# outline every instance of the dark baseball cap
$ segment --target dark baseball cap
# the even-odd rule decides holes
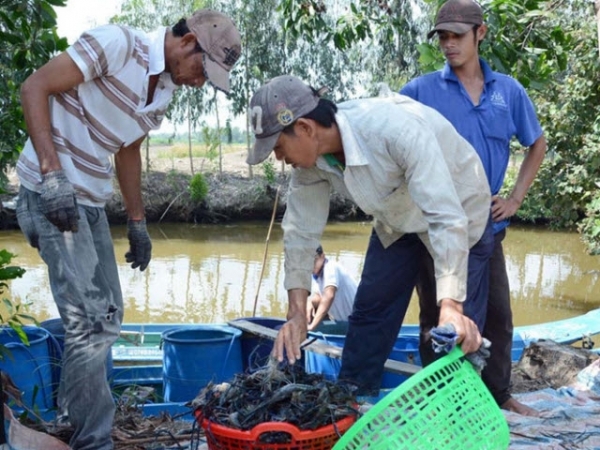
[[[253,96],[250,102],[250,121],[255,137],[255,144],[249,152],[246,162],[250,165],[259,164],[267,158],[273,149],[282,130],[293,123],[299,118],[307,114],[316,108],[319,102],[319,94],[297,77],[289,75],[284,75],[273,78],[259,89]]]
[[[228,93],[230,89],[229,74],[233,66],[240,57],[241,49],[241,38],[238,30],[230,18],[224,14],[210,9],[202,9],[194,12],[192,16],[186,19],[186,23],[191,32],[195,35],[197,41],[203,51],[203,62],[206,79],[216,88]]]
[[[448,0],[441,7],[437,15],[434,29],[427,34],[427,38],[431,38],[436,32],[443,31],[448,31],[460,35],[467,33],[475,25],[483,25],[483,14],[481,6],[475,0]]]

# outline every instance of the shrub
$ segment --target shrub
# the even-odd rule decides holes
[[[208,185],[205,178],[202,173],[197,173],[191,178],[189,188],[190,195],[193,201],[198,202],[202,202],[206,197],[208,193]]]
[[[262,166],[264,175],[268,184],[274,184],[276,175],[274,164],[269,160],[267,160],[263,162]]]

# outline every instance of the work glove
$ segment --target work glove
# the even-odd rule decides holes
[[[129,251],[125,254],[126,262],[131,263],[131,268],[135,269],[140,266],[140,271],[144,271],[150,262],[152,245],[151,240],[148,234],[146,226],[146,219],[140,220],[128,220],[127,225],[127,236],[129,241],[130,247]]]
[[[40,197],[39,203],[40,209],[49,222],[56,226],[60,232],[70,231],[77,232],[79,215],[74,189],[62,170],[55,170],[42,175],[42,179]]]

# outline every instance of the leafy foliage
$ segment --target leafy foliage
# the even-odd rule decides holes
[[[293,39],[307,41],[315,48],[327,48],[333,59],[340,59],[345,65],[342,77],[350,75],[352,82],[345,90],[340,90],[337,84],[327,84],[343,99],[358,86],[371,92],[380,81],[399,86],[417,73],[417,48],[420,35],[425,34],[425,22],[414,12],[418,10],[426,11],[430,8],[420,0],[412,2],[371,0],[363,1],[282,0],[279,9],[283,17],[283,26]]]
[[[596,223],[598,215],[598,191],[600,180],[600,67],[596,37],[596,24],[589,3],[578,0],[570,4],[570,9],[559,15],[560,19],[557,24],[567,33],[572,44],[569,50],[569,64],[567,70],[556,74],[556,82],[534,96],[549,145],[549,155],[540,172],[530,194],[539,201],[548,212],[548,217],[555,227],[578,227],[592,251],[597,242],[600,232]]]
[[[541,89],[554,79],[555,74],[565,70],[567,66],[567,54],[564,49],[570,45],[570,38],[556,22],[558,15],[570,1],[562,0],[549,1],[543,0],[491,0],[488,4],[484,4],[489,30],[487,39],[482,43],[481,53],[490,63],[494,69],[512,76],[517,79],[527,88]]]
[[[66,0],[0,0],[0,94],[0,154],[0,189],[6,185],[5,169],[15,164],[26,139],[26,129],[20,102],[20,87],[24,80],[37,68],[45,63],[56,53],[67,48],[67,40],[59,37],[56,32],[56,14],[53,7],[65,5]]]
[[[23,313],[23,305],[19,304],[13,304],[11,300],[3,297],[2,302],[7,313],[4,315],[0,315],[0,324],[7,325],[12,328],[22,341],[27,344],[28,340],[27,336],[23,329],[24,324],[23,321],[30,321],[36,323],[36,319],[27,314]],[[16,266],[9,266],[15,255],[2,248],[0,251],[0,294],[4,294],[9,285],[5,281],[22,277],[25,272],[23,268]],[[0,346],[0,357],[7,351]]]

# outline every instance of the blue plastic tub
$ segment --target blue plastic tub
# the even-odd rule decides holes
[[[305,370],[309,373],[321,373],[327,380],[336,381],[341,367],[341,360],[305,350]],[[327,344],[338,347],[343,347],[344,345],[348,326],[348,322],[331,322],[327,321],[320,324],[317,329],[308,333],[310,338],[315,338]]]
[[[419,344],[419,337],[418,326],[413,326],[409,325],[401,328],[394,346],[388,358],[393,360],[416,364],[420,366],[421,362],[418,348]],[[329,380],[336,381],[341,367],[341,360],[306,351],[305,354],[305,368],[307,372],[323,374]],[[330,345],[340,347],[344,346],[348,326],[348,322],[328,322],[321,323],[317,330],[309,332],[309,336],[316,338]],[[381,389],[395,388],[409,377],[384,371]]]
[[[243,371],[240,339],[242,331],[232,327],[217,325],[197,325],[197,326],[167,330],[162,333],[163,345],[163,379],[164,401],[169,402],[181,402],[193,400],[202,388],[212,381],[218,383],[231,380],[235,374]]]
[[[41,410],[54,408],[52,381],[52,367],[50,350],[52,343],[49,332],[42,328],[27,326],[22,328],[29,339],[29,345],[25,345],[15,331],[10,328],[0,328],[0,345],[4,346],[0,363],[0,369],[8,374],[17,387],[23,392],[22,401],[31,408],[35,407]]]

